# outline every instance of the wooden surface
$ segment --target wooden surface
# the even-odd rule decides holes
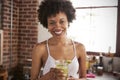
[[[1,80],[7,80],[8,76],[8,72],[6,70],[4,71],[0,71],[0,77],[4,78]]]

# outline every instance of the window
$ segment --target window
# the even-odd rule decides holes
[[[96,52],[103,52],[107,53],[108,51],[108,50],[113,53],[117,52],[116,51],[116,45],[117,21],[117,10],[118,0],[70,0],[72,1],[74,6],[76,9],[76,20],[73,21],[73,23],[71,23],[69,28],[68,31],[68,36],[69,36],[75,40],[84,44],[86,48],[87,51]]]

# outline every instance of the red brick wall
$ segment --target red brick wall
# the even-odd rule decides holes
[[[16,0],[14,1],[13,14],[13,23],[12,21],[13,27],[12,25],[13,29],[12,27],[12,34],[11,31],[11,4],[10,0],[3,0],[3,19],[2,17],[3,21],[3,27],[2,25],[4,34],[3,37],[4,37],[3,40],[4,41],[3,44],[3,65],[7,68],[9,68],[10,64],[10,61],[12,61],[12,65],[11,66],[13,67],[17,65],[18,57],[17,59],[18,53],[17,55],[18,51],[18,47],[17,49],[18,43],[18,34],[19,20],[19,11],[18,2]],[[11,33],[12,35],[12,42],[11,39]],[[11,46],[11,41],[12,43],[12,49]],[[12,50],[12,55],[10,54],[11,52]],[[10,57],[11,56],[13,57]]]
[[[13,17],[12,22],[13,20],[12,25],[13,25],[12,28],[12,49],[11,46],[11,38],[10,40],[11,36],[11,0],[3,0],[3,21],[2,25],[4,33],[3,48],[3,66],[8,69],[9,69],[10,66],[13,67],[14,67],[19,63],[23,64],[24,65],[25,65],[25,61],[27,58],[31,58],[31,53],[33,46],[37,41],[37,33],[38,35],[37,28],[38,24],[36,23],[38,23],[37,16],[37,8],[38,4],[37,0],[13,0]],[[12,61],[12,64],[10,65],[10,61]],[[12,56],[11,53],[11,49],[12,51]],[[10,57],[11,56],[13,57]]]
[[[38,4],[37,0],[20,0],[20,7],[19,11],[20,9],[19,15],[20,13],[19,18],[19,22],[20,20],[19,27],[19,43],[18,41],[19,45],[18,46],[19,50],[18,55],[19,53],[18,59],[19,57],[19,62],[25,64],[26,60],[26,59],[31,58],[31,54],[34,43],[35,45],[37,41],[37,37],[38,31],[37,33],[38,28],[37,30],[38,23],[37,12],[37,8]]]

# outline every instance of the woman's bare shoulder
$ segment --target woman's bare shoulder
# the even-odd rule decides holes
[[[45,49],[46,47],[46,41],[44,41],[39,43],[38,43],[34,45],[33,51],[34,55],[35,53],[39,54],[37,53],[41,54],[45,52],[43,51],[47,50]]]
[[[45,47],[46,43],[46,41],[42,41],[44,42],[40,42],[36,44],[35,43],[35,48],[41,48]]]
[[[77,48],[84,48],[84,45],[82,43],[75,41],[74,42]]]
[[[78,55],[81,56],[86,55],[86,52],[84,44],[83,44],[79,42],[74,42],[76,46],[76,50]]]

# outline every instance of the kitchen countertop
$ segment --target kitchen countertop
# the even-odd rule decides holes
[[[120,76],[119,79],[117,78],[119,77],[112,75],[114,74],[108,73],[103,73],[103,75],[101,76],[96,75],[95,78],[87,78],[87,80],[116,80],[120,80]]]

